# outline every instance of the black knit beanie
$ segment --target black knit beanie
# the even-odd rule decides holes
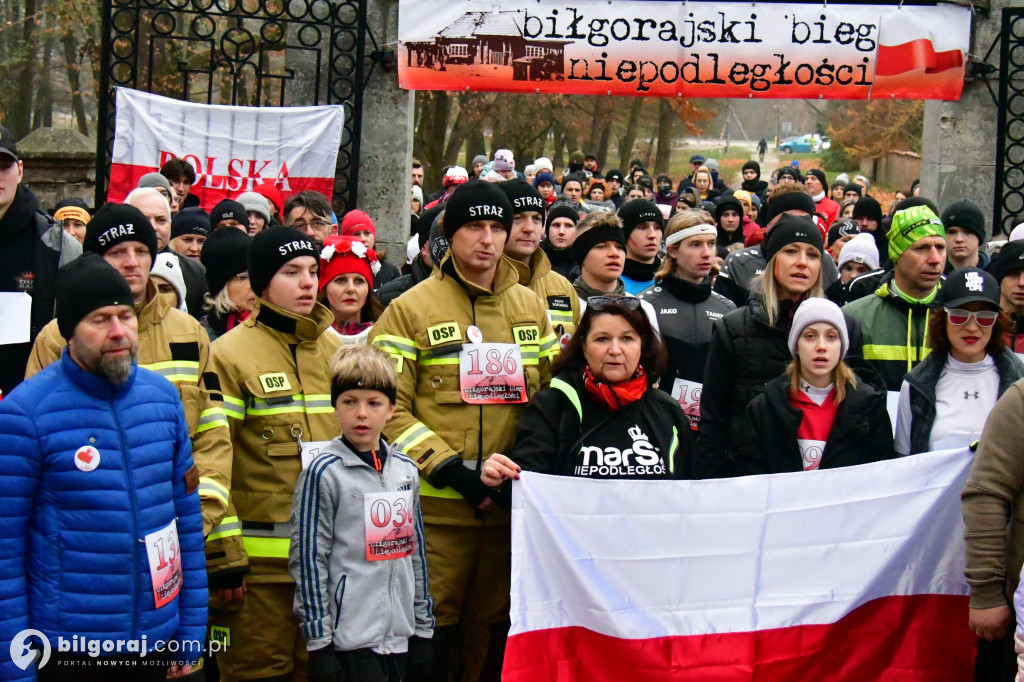
[[[105,306],[120,305],[133,306],[133,297],[130,287],[124,277],[98,254],[87,253],[82,256],[66,264],[58,271],[55,296],[56,316],[59,332],[66,339],[71,338],[79,322],[94,311]]]
[[[203,245],[200,256],[201,263],[206,267],[205,276],[211,295],[215,297],[233,277],[248,270],[248,253],[252,240],[247,233],[237,229],[221,229],[213,232]]]
[[[131,241],[140,242],[147,247],[154,262],[158,251],[158,242],[156,233],[149,220],[140,210],[131,205],[108,203],[99,209],[88,223],[83,244],[83,251],[97,254],[101,256],[113,247],[121,243]]]
[[[625,250],[627,241],[626,236],[623,230],[612,225],[600,225],[591,228],[577,235],[572,246],[577,263],[581,267],[590,250],[598,244],[609,241],[618,242]]]
[[[496,184],[499,189],[507,196],[513,206],[513,215],[532,211],[540,214],[543,220],[547,206],[545,201],[533,185],[523,180],[514,179]]]
[[[787,244],[798,243],[807,243],[813,245],[819,252],[824,253],[824,246],[821,232],[811,217],[788,215],[782,216],[779,220],[768,232],[762,246],[762,252],[767,262]]]
[[[622,231],[627,238],[634,229],[643,223],[649,221],[656,221],[664,231],[665,219],[657,205],[645,199],[635,199],[624,203],[619,209],[617,213],[623,225]]]
[[[547,215],[545,227],[545,234],[553,221],[558,218],[569,218],[575,224],[579,222],[579,215],[577,210],[572,206],[565,202],[555,202],[551,207]]]
[[[186,234],[193,234],[206,237],[210,236],[211,228],[210,219],[207,213],[199,207],[192,207],[183,209],[173,216],[171,223],[171,238],[173,239]]]
[[[809,215],[814,215],[817,210],[816,205],[812,198],[804,191],[786,193],[771,199],[767,209],[766,217],[766,221],[769,222],[777,216],[791,210],[800,210],[805,212]]]
[[[857,201],[853,206],[852,217],[855,219],[862,216],[880,222],[882,219],[882,211],[881,206],[877,200],[869,196],[864,196]]]
[[[261,296],[278,270],[286,263],[298,257],[310,256],[319,261],[320,253],[312,239],[293,227],[275,226],[258,233],[251,241],[248,254],[248,271],[252,290],[257,296]]]
[[[250,226],[247,211],[241,203],[228,199],[224,199],[215,205],[210,215],[210,222],[213,229],[217,229],[217,225],[223,220],[234,219],[248,230]]]
[[[982,244],[988,239],[985,218],[979,206],[969,199],[963,198],[954,201],[944,209],[940,217],[947,231],[953,227],[959,227],[970,231],[977,236]]]
[[[505,193],[494,184],[479,180],[472,180],[458,186],[445,204],[443,224],[445,236],[450,240],[457,230],[468,223],[480,220],[493,220],[502,224],[507,232],[511,229],[513,217],[513,207]]]

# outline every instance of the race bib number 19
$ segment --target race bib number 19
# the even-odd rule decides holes
[[[411,555],[414,550],[415,520],[413,513],[413,491],[369,494],[364,497],[364,514],[366,545],[366,557],[368,561],[392,560]]]
[[[466,344],[460,354],[460,384],[463,402],[474,404],[502,404],[525,403],[528,399],[520,349],[517,344],[497,343]]]
[[[167,527],[146,535],[144,541],[147,548],[155,605],[157,609],[172,601],[179,593],[182,583],[182,568],[180,547],[176,527],[176,521],[172,521]]]
[[[674,380],[671,394],[680,404],[683,411],[690,420],[692,428],[695,430],[700,422],[700,405],[702,390],[702,384],[698,382],[678,378]]]

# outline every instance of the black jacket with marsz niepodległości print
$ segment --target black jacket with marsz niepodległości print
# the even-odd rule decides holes
[[[661,391],[650,387],[638,400],[611,412],[591,398],[584,386],[583,370],[566,370],[554,378],[549,387],[537,393],[520,415],[512,459],[525,470],[557,475],[611,479],[695,479],[693,451],[694,438],[687,418],[676,401]]]

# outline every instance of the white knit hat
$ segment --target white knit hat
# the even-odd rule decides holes
[[[1024,240],[1024,222],[1014,227],[1009,236],[1008,241],[1013,241]]]
[[[879,255],[873,235],[865,232],[857,235],[852,239],[844,244],[841,249],[838,264],[840,270],[846,262],[850,261],[867,265],[872,270],[879,268]]]
[[[813,324],[823,322],[831,325],[838,331],[841,344],[840,359],[845,358],[849,347],[849,339],[847,325],[841,309],[833,302],[825,298],[809,298],[800,304],[794,315],[788,339],[788,344],[791,354],[795,358],[797,354],[798,341],[805,328]]]
[[[535,160],[533,165],[535,166],[538,173],[545,171],[553,173],[553,165],[550,159],[546,157],[540,157]]]
[[[168,252],[158,254],[149,275],[160,278],[172,285],[178,295],[178,309],[187,313],[187,308],[185,300],[187,291],[177,254]]]

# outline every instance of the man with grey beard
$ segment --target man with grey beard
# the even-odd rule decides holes
[[[99,255],[89,253],[59,269],[56,282],[56,322],[67,344],[58,361],[19,385],[0,404],[0,480],[5,481],[0,500],[0,646],[13,654],[7,664],[0,660],[0,680],[109,680],[111,667],[118,667],[117,680],[156,682],[187,675],[201,658],[206,631],[208,596],[198,470],[192,459],[188,425],[178,391],[165,377],[135,364],[139,335],[133,292],[126,278]],[[102,655],[56,643],[103,639]],[[52,643],[40,654],[20,631],[28,629]],[[107,648],[106,642],[119,642],[118,648]]]

